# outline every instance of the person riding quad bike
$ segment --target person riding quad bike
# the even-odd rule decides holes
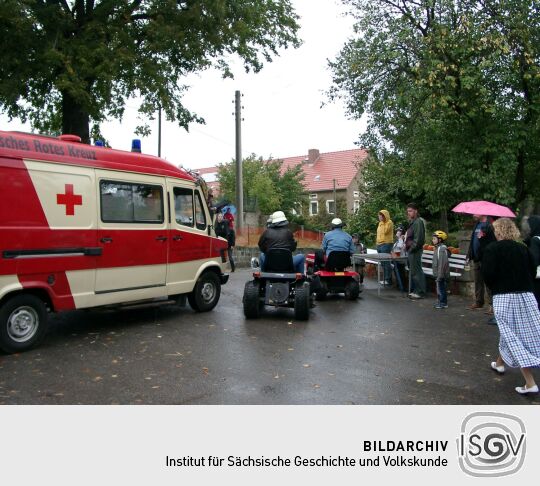
[[[344,224],[340,218],[335,218],[331,221],[332,226],[332,230],[325,234],[322,244],[322,249],[317,251],[314,255],[308,255],[308,272],[312,274],[314,278],[318,278],[320,283],[320,288],[315,291],[318,300],[323,300],[328,293],[345,293],[346,298],[350,300],[355,300],[358,296],[360,292],[360,277],[358,273],[353,271],[346,271],[346,268],[352,265],[351,257],[357,250],[355,245],[351,236],[342,229]]]

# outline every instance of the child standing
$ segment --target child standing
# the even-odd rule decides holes
[[[437,309],[444,309],[448,308],[447,299],[447,280],[450,276],[448,250],[444,242],[447,238],[447,234],[443,231],[439,230],[433,233],[432,238],[432,242],[434,246],[433,261],[432,267],[433,271],[433,275],[436,280],[438,302],[434,307]]]

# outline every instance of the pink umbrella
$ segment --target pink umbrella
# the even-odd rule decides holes
[[[474,214],[487,216],[508,217],[513,218],[517,216],[508,207],[490,202],[486,201],[469,201],[460,203],[451,210],[457,213]]]

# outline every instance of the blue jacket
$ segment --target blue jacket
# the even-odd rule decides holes
[[[327,256],[333,251],[348,251],[352,254],[355,253],[356,249],[351,236],[340,228],[336,228],[325,234],[322,244],[322,248]]]

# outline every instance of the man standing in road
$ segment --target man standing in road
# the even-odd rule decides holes
[[[425,297],[426,291],[426,285],[425,276],[422,267],[422,262],[423,246],[425,242],[425,225],[423,219],[419,216],[418,207],[414,202],[407,205],[407,216],[410,223],[409,227],[406,233],[405,244],[407,253],[411,283],[411,287],[409,297],[412,299],[420,299]]]
[[[485,302],[485,294],[487,294],[488,308],[487,313],[492,315],[491,300],[491,293],[484,283],[481,267],[481,262],[485,247],[490,243],[496,241],[492,226],[485,215],[472,215],[476,223],[471,235],[471,239],[469,249],[467,255],[467,261],[471,261],[474,279],[475,293],[475,302],[468,308],[473,309],[478,309],[483,307]]]

